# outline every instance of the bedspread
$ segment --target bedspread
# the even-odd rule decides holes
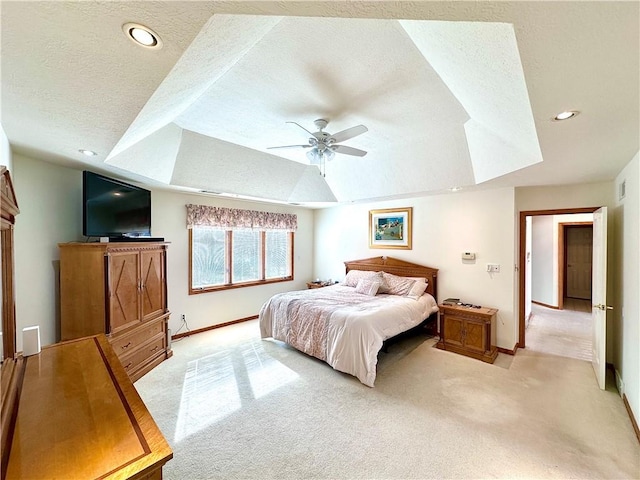
[[[261,338],[271,338],[282,341],[299,350],[326,362],[335,369],[355,376],[365,385],[373,387],[376,374],[377,356],[383,341],[415,326],[437,310],[436,300],[430,295],[425,294],[417,300],[395,295],[382,295],[370,296],[356,293],[353,287],[336,285],[323,288],[283,293],[275,295],[263,305],[259,315]]]

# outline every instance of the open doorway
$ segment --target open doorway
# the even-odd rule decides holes
[[[562,277],[558,284],[560,289],[559,294],[559,309],[565,309],[583,311],[586,303],[589,313],[592,295],[593,227],[593,219],[589,221],[581,222],[564,222],[559,224],[558,235],[558,243],[561,247],[561,254],[559,260],[559,271]]]
[[[567,237],[572,236],[571,243],[578,243],[574,236],[581,237],[577,240],[583,241],[589,235],[576,231],[578,235],[568,228],[573,226],[583,228],[591,223],[582,214],[592,214],[598,207],[531,211],[520,212],[519,247],[519,283],[519,348],[526,348],[527,326],[532,317],[534,308],[548,309],[546,312],[547,316],[552,316],[550,310],[562,311],[565,307],[565,302],[570,303],[572,308],[591,311],[591,303],[590,294],[585,294],[585,282],[584,271],[590,266],[582,264],[576,269],[576,278],[569,279],[574,273],[568,265],[568,259],[577,256],[584,257],[586,248],[581,247],[567,251]],[[546,265],[541,274],[545,279],[536,278],[535,262],[536,238],[531,236],[531,232],[536,222],[543,224],[551,237],[544,236],[549,245],[542,252],[540,260]],[[582,290],[578,294],[582,296],[588,295],[588,299],[576,298],[574,302],[567,294],[567,288],[570,287],[572,295],[576,295],[575,286]]]

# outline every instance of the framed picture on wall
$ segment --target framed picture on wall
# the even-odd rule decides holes
[[[373,210],[369,211],[369,248],[412,249],[412,207],[404,208]]]

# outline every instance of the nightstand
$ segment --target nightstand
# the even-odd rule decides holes
[[[498,310],[484,307],[480,308],[467,307],[458,305],[439,305],[440,325],[440,340],[435,346],[440,349],[450,351],[478,359],[488,363],[493,363],[497,355],[495,323]]]
[[[309,289],[313,289],[320,288],[324,287],[328,285],[328,283],[324,282],[307,282],[307,288]]]

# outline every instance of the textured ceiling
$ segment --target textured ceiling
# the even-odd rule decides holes
[[[639,149],[638,38],[639,11],[637,2],[2,2],[2,124],[15,150],[46,160],[97,170],[149,185],[201,190],[276,201],[314,205],[428,194],[454,187],[536,185],[603,181],[614,177]],[[362,123],[369,131],[342,143],[369,152],[362,158],[338,154],[324,168],[326,176],[308,162],[303,149],[267,150],[271,146],[307,143],[308,133],[285,121],[295,121],[313,132],[316,117],[330,120],[326,131],[333,133]],[[162,35],[164,49],[151,52],[136,46],[122,35],[121,25],[131,21],[146,24]],[[583,111],[579,117],[563,123],[549,120],[557,112],[571,108]],[[81,158],[79,147],[98,151],[96,159]]]

